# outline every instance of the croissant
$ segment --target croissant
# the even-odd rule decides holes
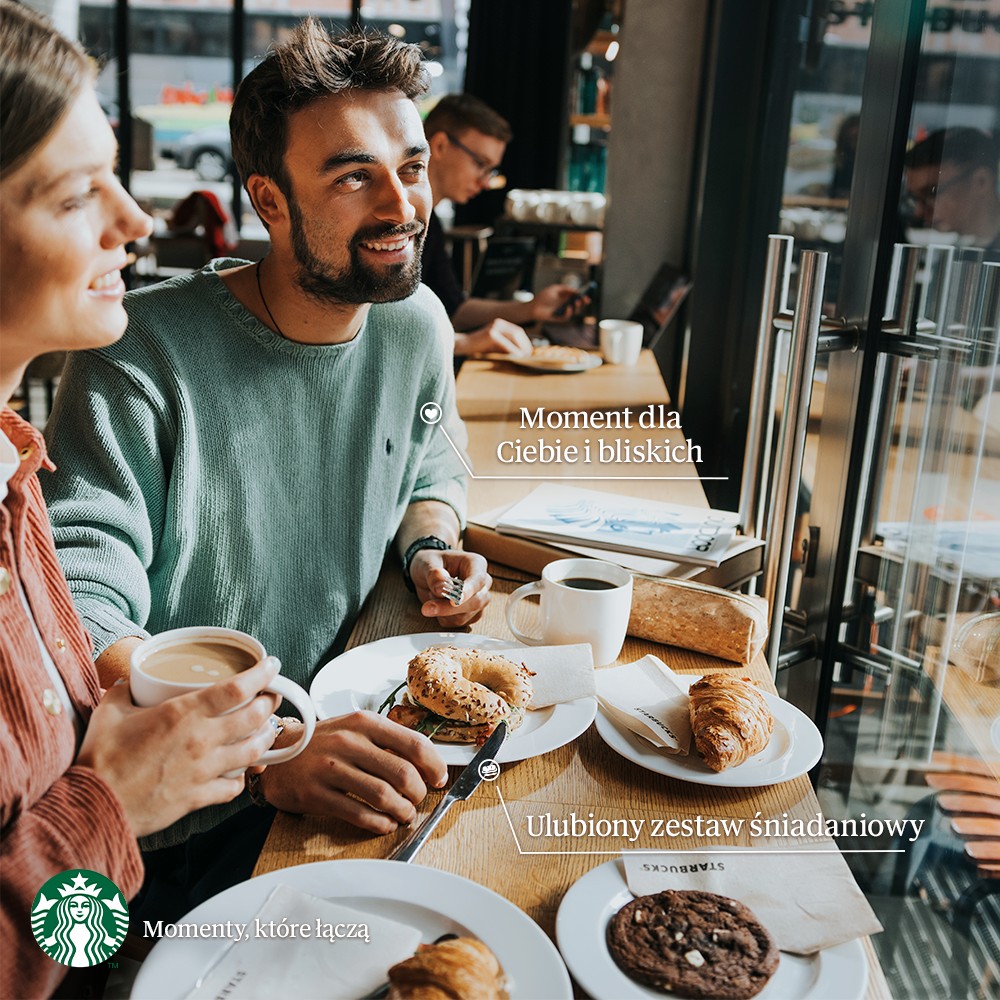
[[[708,675],[691,685],[689,710],[692,731],[697,751],[712,770],[718,772],[740,764],[766,747],[773,729],[773,719],[763,696],[750,679],[716,673]]]
[[[479,940],[460,937],[435,944],[421,946],[413,956],[391,967],[388,972],[390,987],[387,1000],[507,1000],[506,980],[500,964],[490,949]]]

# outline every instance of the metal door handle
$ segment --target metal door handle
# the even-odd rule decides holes
[[[799,256],[799,282],[792,331],[783,410],[771,485],[765,536],[767,540],[764,594],[769,603],[771,618],[767,653],[773,676],[777,667],[795,528],[795,517],[808,425],[812,385],[817,355],[828,253],[805,250]]]
[[[748,412],[747,433],[740,492],[740,524],[743,532],[763,539],[763,483],[767,480],[772,438],[772,400],[775,382],[774,359],[776,318],[786,310],[793,240],[791,236],[771,235],[768,239],[768,250],[765,278],[765,289],[758,327],[758,337],[751,397]]]

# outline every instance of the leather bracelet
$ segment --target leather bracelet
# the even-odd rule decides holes
[[[412,593],[416,592],[409,570],[410,565],[416,553],[424,549],[449,550],[452,546],[437,536],[429,535],[416,540],[407,547],[402,560],[402,573],[405,585]]]
[[[261,808],[271,808],[264,794],[261,785],[262,772],[255,772],[246,775],[245,786],[252,805]],[[301,721],[292,717],[283,718],[272,715],[268,720],[275,731],[275,739],[282,734],[288,723]]]
[[[247,773],[245,785],[247,791],[252,805],[259,808],[270,808],[270,804],[265,797],[261,788],[261,782],[262,772]]]

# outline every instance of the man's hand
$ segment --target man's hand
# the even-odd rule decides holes
[[[536,294],[529,304],[531,308],[531,316],[536,322],[569,321],[590,302],[590,298],[585,296],[578,301],[575,307],[564,314],[555,315],[566,302],[577,294],[577,289],[567,285],[555,284],[547,287]]]
[[[532,350],[532,344],[524,330],[515,324],[503,319],[494,319],[476,331],[465,333],[455,333],[455,356],[465,356],[488,353],[503,353],[520,356],[530,354]]]
[[[486,561],[481,555],[458,550],[422,549],[413,556],[409,568],[410,577],[415,587],[423,616],[437,618],[438,624],[445,628],[456,628],[478,621],[489,602],[492,579],[488,574]],[[443,594],[450,588],[453,576],[465,581],[460,605],[454,606]]]
[[[319,722],[307,749],[290,761],[268,767],[261,777],[260,790],[269,803],[288,812],[335,817],[372,833],[386,834],[416,817],[416,807],[425,797],[428,785],[441,788],[447,781],[447,767],[428,738],[371,712],[361,711]],[[297,727],[290,725],[290,739],[297,738]]]
[[[274,741],[274,729],[268,721],[277,704],[274,694],[260,693],[278,672],[278,660],[270,657],[230,679],[169,700],[155,707],[140,708],[132,704],[127,683],[119,683],[109,690],[93,712],[75,764],[93,769],[112,789],[122,803],[134,834],[140,836],[160,830],[188,813],[208,805],[229,801],[241,792],[245,783],[242,773],[237,777],[223,777],[230,772],[241,772],[256,762]]]

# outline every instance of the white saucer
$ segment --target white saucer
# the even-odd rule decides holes
[[[820,759],[823,749],[822,737],[814,723],[801,711],[776,695],[761,691],[774,718],[774,729],[766,749],[739,765],[719,772],[712,771],[693,749],[687,756],[667,754],[639,736],[620,727],[601,711],[597,715],[596,730],[607,745],[622,756],[647,770],[689,782],[722,787],[759,787],[785,782],[808,772]],[[695,683],[697,676],[679,675],[680,680]]]
[[[520,645],[515,641],[464,633],[426,632],[385,638],[349,650],[322,667],[312,682],[310,692],[320,720],[362,709],[376,711],[393,690],[405,679],[409,660],[430,646],[445,644],[489,650],[511,649]],[[526,713],[523,724],[509,736],[497,757],[498,763],[508,763],[544,754],[567,744],[587,730],[596,715],[596,698],[589,697]],[[476,745],[434,742],[447,765],[462,765],[471,761],[477,749]]]
[[[209,899],[178,922],[186,925],[251,921],[277,885],[287,885],[317,897],[337,899],[352,907],[419,927],[424,942],[429,943],[445,932],[476,937],[492,949],[513,984],[511,1000],[527,1000],[541,996],[562,1000],[572,998],[571,982],[556,948],[540,928],[525,913],[495,892],[457,875],[420,865],[381,860],[332,860],[277,870],[241,883]],[[163,938],[157,943],[141,966],[131,996],[167,1000],[186,996],[226,945],[210,938]]]
[[[644,986],[625,975],[614,962],[606,945],[607,928],[613,914],[634,898],[626,883],[623,861],[616,859],[592,869],[571,886],[561,902],[556,918],[556,939],[563,957],[572,975],[589,996],[619,1000],[660,1000],[667,996],[679,1000],[683,998]],[[867,963],[861,940],[856,939],[807,957],[782,953],[778,970],[755,1000],[862,1000],[867,984]]]

